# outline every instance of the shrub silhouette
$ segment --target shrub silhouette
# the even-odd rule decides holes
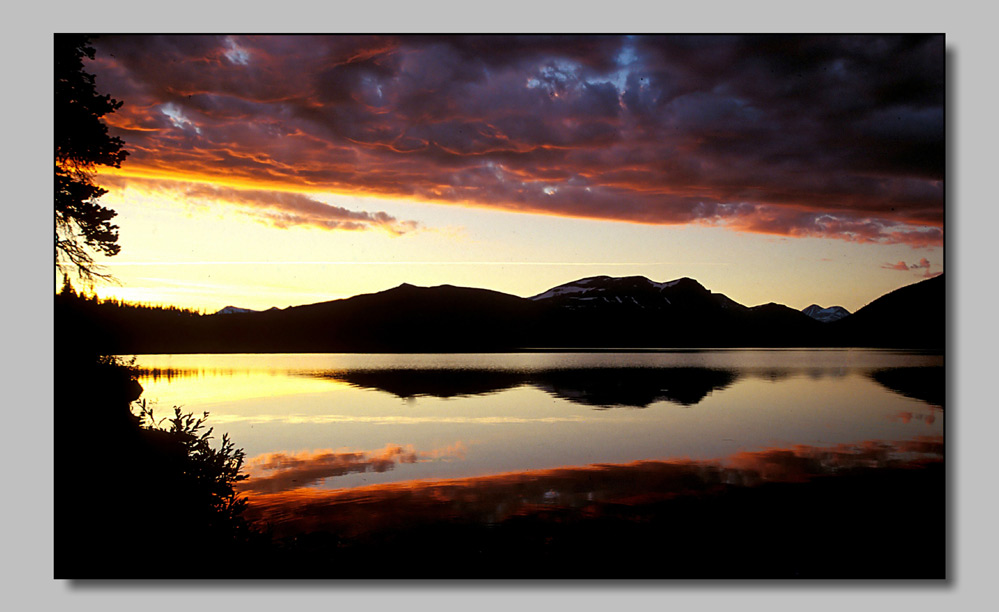
[[[246,501],[235,493],[235,484],[247,477],[240,472],[245,454],[224,434],[217,449],[211,445],[213,429],[205,427],[207,415],[197,418],[175,407],[173,418],[157,424],[146,402],[135,402],[142,392],[130,365],[115,357],[96,357],[57,351],[55,407],[55,578],[129,578],[228,577],[240,575],[240,569],[228,562],[237,557],[245,560],[253,556],[263,537],[251,530],[242,516]]]
[[[161,428],[152,411],[143,399],[139,404],[139,425],[153,447],[159,449],[170,467],[169,476],[188,498],[196,502],[195,508],[203,520],[202,525],[217,537],[237,538],[246,532],[247,526],[241,515],[246,505],[246,498],[236,495],[235,484],[249,477],[240,473],[245,457],[244,451],[236,447],[227,434],[223,434],[218,450],[211,447],[213,428],[205,428],[208,412],[199,418],[181,412],[180,407],[174,407],[174,417],[169,420],[168,428]]]

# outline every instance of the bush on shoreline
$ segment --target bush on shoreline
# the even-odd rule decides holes
[[[164,429],[159,426],[145,402],[137,402],[143,389],[133,377],[132,366],[119,358],[57,352],[55,376],[55,578],[103,578],[232,577],[240,574],[231,561],[236,554],[248,554],[261,537],[248,526],[242,515],[246,501],[235,493],[234,485],[247,477],[240,472],[245,454],[224,434],[217,448],[211,445],[213,429],[205,427],[207,414],[199,418],[176,409]]]

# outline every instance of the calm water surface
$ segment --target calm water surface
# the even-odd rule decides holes
[[[210,412],[209,425],[227,433],[247,453],[248,496],[304,489],[331,490],[427,479],[460,479],[565,467],[675,460],[725,461],[746,453],[799,448],[887,448],[905,442],[943,439],[943,357],[899,350],[831,350],[722,350],[620,353],[144,355],[137,358],[144,398],[160,417],[172,414],[173,405],[193,413]]]

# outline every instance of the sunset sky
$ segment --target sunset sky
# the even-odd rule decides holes
[[[475,286],[527,297],[580,277],[643,275],[659,282],[687,276],[748,306],[774,301],[799,309],[814,303],[857,309],[888,291],[943,272],[944,156],[944,36],[520,36],[218,36],[105,36],[95,40],[96,60],[87,64],[100,90],[125,103],[105,120],[131,153],[121,167],[97,178],[110,191],[100,202],[119,212],[121,254],[99,259],[122,285],[97,285],[99,295],[214,311],[228,304],[261,309],[324,301],[408,284]]]

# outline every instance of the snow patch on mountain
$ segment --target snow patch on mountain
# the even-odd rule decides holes
[[[632,279],[624,279],[605,276],[596,276],[581,279],[565,284],[554,287],[544,292],[529,298],[534,301],[539,301],[569,295],[582,299],[583,294],[600,289],[602,284],[605,288],[608,281],[612,282]],[[655,282],[643,277],[633,277],[643,281],[653,288],[661,290],[674,287],[686,279],[683,278],[665,282]]]
[[[221,309],[213,314],[233,314],[244,313],[259,312],[251,309],[237,307],[229,305]]]
[[[577,283],[555,287],[541,294],[531,297],[530,299],[535,301],[572,294],[583,294],[591,290],[591,288],[581,287],[577,286]]]
[[[827,323],[838,320],[850,315],[849,311],[839,306],[833,306],[824,308],[816,304],[813,304],[800,311],[811,318]]]

